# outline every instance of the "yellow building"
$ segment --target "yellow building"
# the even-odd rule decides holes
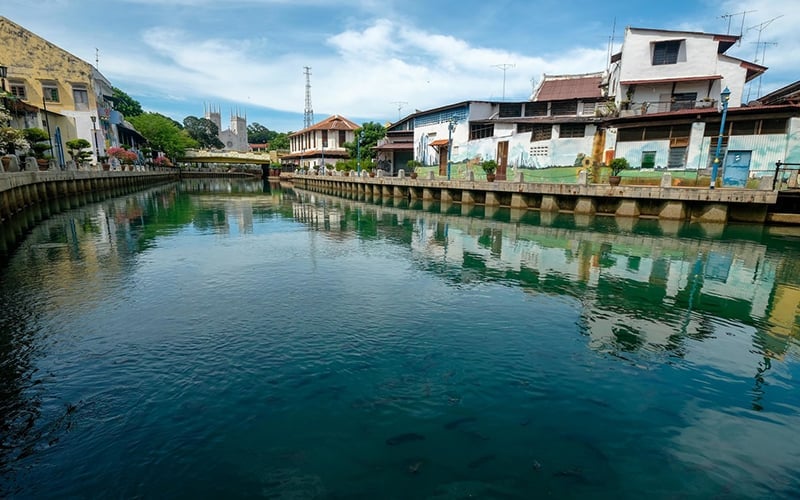
[[[54,148],[48,152],[62,169],[69,158],[65,149],[66,141],[82,137],[92,144],[94,160],[105,151],[106,138],[112,130],[104,122],[105,116],[98,114],[98,96],[102,99],[103,92],[111,87],[108,82],[93,66],[4,17],[0,16],[0,66],[7,66],[7,76],[2,83],[6,91],[13,96],[5,101],[12,114],[12,126],[19,128],[37,127],[48,131]]]

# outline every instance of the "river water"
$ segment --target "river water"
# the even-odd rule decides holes
[[[0,498],[242,497],[295,498],[795,498],[800,489],[800,233],[797,229],[706,225],[567,216],[429,203],[347,199],[255,183],[209,180],[180,183],[93,204],[52,216],[0,256]]]

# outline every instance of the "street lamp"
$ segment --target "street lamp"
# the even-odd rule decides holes
[[[451,180],[451,166],[452,144],[452,135],[455,130],[456,126],[456,120],[454,116],[450,121],[448,125],[448,136],[447,169],[447,180]]]
[[[7,67],[0,64],[0,88],[2,91],[2,96],[3,104],[7,109],[7,100],[5,94],[6,93],[5,80],[7,76]]]
[[[727,111],[731,93],[727,86],[721,93],[722,113],[719,133],[716,146],[715,155],[712,165],[712,171],[709,189],[714,189],[716,183],[720,161],[720,156],[725,124],[726,120]]]
[[[360,177],[361,170],[361,166],[360,159],[361,161],[360,150],[360,145],[364,138],[364,132],[362,129],[361,131],[357,138],[357,172]]]
[[[94,140],[95,152],[96,157],[94,161],[99,162],[99,149],[98,144],[96,124],[97,118],[97,117],[93,115],[91,116],[90,116],[92,123],[92,127]]]

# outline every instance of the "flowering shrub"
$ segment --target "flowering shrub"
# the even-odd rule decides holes
[[[12,154],[16,152],[25,153],[30,149],[30,144],[25,138],[22,130],[15,129],[8,126],[11,120],[11,115],[0,103],[0,153],[5,153]]]
[[[25,139],[23,131],[9,127],[0,127],[0,153],[12,154],[18,152],[25,154],[30,149],[30,145],[26,139]]]
[[[160,156],[154,159],[154,164],[158,166],[171,167],[172,165],[171,161],[165,156]]]
[[[116,158],[118,160],[122,163],[132,163],[138,159],[138,156],[135,152],[126,150],[126,149],[118,147],[112,147],[107,149],[107,154],[112,157]]]

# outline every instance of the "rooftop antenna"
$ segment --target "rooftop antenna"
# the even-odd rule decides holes
[[[398,113],[398,121],[400,120],[401,116],[401,112],[404,105],[408,104],[408,102],[404,101],[393,101],[392,103],[397,105]]]
[[[745,11],[734,13],[730,13],[721,15],[720,18],[728,18],[727,34],[730,34],[731,25],[731,21],[733,17],[741,15],[742,17],[739,37],[738,44],[741,45],[741,38],[744,32],[744,23],[746,14],[749,13],[758,12],[755,10],[748,10],[750,11]]]
[[[506,73],[507,69],[516,67],[515,66],[515,64],[507,63],[503,63],[505,64],[501,64],[493,65],[493,67],[497,67],[503,71],[503,81],[502,96],[502,100],[505,100],[505,93],[506,77]]]
[[[612,28],[612,33],[609,39],[608,51],[607,58],[607,72],[610,68],[611,60],[613,48],[614,39],[615,39],[616,16],[613,21]]]
[[[314,123],[314,115],[311,100],[311,86],[310,81],[311,71],[311,67],[307,66],[304,66],[304,73],[306,78],[305,97],[304,120],[304,128],[310,128]]]
[[[777,45],[777,42],[758,42],[762,47],[762,55],[760,61],[757,58],[756,60],[760,65],[764,66],[766,48],[768,45],[775,46]],[[761,95],[762,85],[762,81],[763,73],[759,75],[758,82],[758,91],[756,97],[757,100]],[[757,53],[758,51],[758,45],[757,47]],[[748,96],[749,99],[749,93]]]
[[[748,31],[754,29],[758,29],[758,35],[756,43],[756,48],[755,61],[758,57],[758,49],[761,42],[761,35],[762,31],[774,21],[784,16],[780,15],[768,20],[763,22],[757,25],[752,26],[748,28]]]

